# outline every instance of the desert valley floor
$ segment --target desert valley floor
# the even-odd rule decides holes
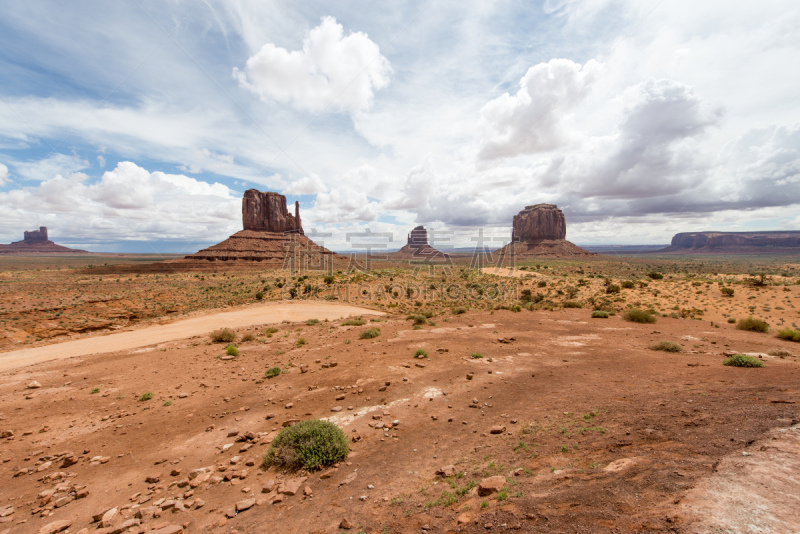
[[[239,355],[231,356],[205,334],[26,365],[18,362],[0,372],[0,533],[76,532],[320,532],[797,532],[800,528],[800,372],[798,343],[777,338],[776,331],[798,322],[798,265],[784,260],[755,267],[769,273],[759,286],[751,265],[616,259],[591,262],[535,261],[515,271],[489,274],[459,266],[446,282],[515,288],[516,295],[544,295],[538,302],[503,301],[416,301],[388,288],[386,297],[323,303],[285,321],[267,315],[244,326],[213,322],[220,312],[273,306],[280,300],[277,284],[297,277],[288,271],[155,274],[50,267],[9,269],[0,273],[4,335],[0,362],[20,351],[131,332],[152,333],[188,316],[206,316],[215,327],[235,326]],[[279,430],[295,421],[323,417],[339,425],[349,437],[351,452],[345,461],[319,471],[298,472],[262,467],[262,458]],[[385,268],[349,282],[440,283],[410,270]],[[732,353],[749,353],[764,362],[764,368],[723,367],[722,360]],[[772,325],[768,333],[737,330],[728,318],[761,317]],[[622,320],[622,311],[633,306],[653,311],[658,322],[644,324]],[[680,344],[680,353],[649,348],[662,340]],[[591,318],[593,308],[609,309],[610,318]],[[329,289],[320,277],[298,281]],[[361,338],[369,328],[380,329],[376,338]],[[719,292],[726,285],[736,289],[732,298]],[[162,294],[163,308],[146,300]],[[52,284],[64,288],[56,304]],[[665,274],[663,279],[647,277],[654,269]],[[269,379],[264,372],[277,367],[281,372]],[[606,288],[634,280],[617,292]],[[225,297],[212,296],[222,286]]]

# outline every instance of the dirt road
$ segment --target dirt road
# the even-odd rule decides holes
[[[159,343],[206,334],[215,329],[226,327],[236,328],[260,324],[278,323],[284,320],[294,322],[315,318],[321,320],[333,320],[352,315],[372,314],[377,315],[386,315],[381,312],[345,304],[335,303],[301,301],[290,302],[283,301],[266,303],[249,306],[230,311],[211,313],[206,315],[180,320],[167,324],[152,326],[134,330],[10,352],[0,353],[0,372],[36,363],[91,354],[137,348]]]

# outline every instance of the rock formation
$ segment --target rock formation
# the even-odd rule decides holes
[[[262,266],[296,268],[303,266],[307,268],[320,269],[329,261],[344,259],[329,250],[316,244],[304,234],[299,213],[299,203],[295,202],[295,215],[289,213],[285,197],[275,192],[262,192],[251,188],[243,194],[242,211],[243,229],[222,242],[177,261],[184,264],[193,262],[196,266],[211,265],[207,262],[234,262],[240,266]]]
[[[533,242],[541,240],[564,240],[566,236],[566,224],[564,214],[556,205],[548,204],[538,204],[531,206],[527,206],[518,214],[513,217],[512,237],[517,241],[528,242]]]
[[[289,232],[303,233],[299,212],[299,202],[295,202],[295,216],[288,213],[286,197],[275,192],[261,192],[254,189],[245,191],[242,203],[243,229],[248,230],[284,233]]]
[[[428,231],[421,225],[414,228],[407,236],[407,244],[398,251],[388,255],[388,259],[395,260],[399,259],[422,260],[426,263],[444,263],[449,261],[449,255],[442,252],[431,246],[428,241]]]
[[[732,254],[740,253],[783,254],[795,254],[800,253],[800,231],[770,231],[748,232],[723,232],[705,231],[703,232],[689,232],[676,234],[672,239],[670,246],[659,251],[666,253],[709,253]]]
[[[595,256],[595,254],[585,250],[566,240],[566,221],[563,213],[556,205],[548,204],[538,204],[525,207],[521,212],[513,217],[512,230],[512,242],[501,249],[498,253],[519,256],[579,257]]]
[[[84,254],[88,252],[80,249],[73,249],[59,245],[49,240],[47,228],[42,226],[38,230],[24,231],[24,237],[23,241],[13,242],[10,244],[0,244],[0,254]]]

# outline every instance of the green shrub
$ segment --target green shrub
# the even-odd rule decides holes
[[[268,337],[272,337],[272,335],[278,332],[278,329],[273,327],[268,327],[270,328],[265,329],[265,333]]]
[[[630,322],[645,323],[656,323],[656,317],[645,311],[635,308],[631,309],[627,310],[623,313],[623,319]]]
[[[679,344],[669,341],[660,341],[662,342],[653,343],[648,346],[649,349],[653,350],[669,352],[681,352],[683,348]]]
[[[424,315],[420,314],[414,314],[407,316],[407,320],[412,320],[414,325],[422,325],[426,323],[427,319]]]
[[[140,396],[138,400],[141,401],[146,401],[152,399],[154,395],[153,394],[152,392],[146,392]]]
[[[428,357],[428,353],[425,349],[421,348],[418,348],[415,353],[414,356],[416,358],[426,358]]]
[[[731,317],[727,319],[727,321],[729,324],[733,324],[736,323],[736,319],[735,319]]]
[[[330,275],[326,275],[323,280],[325,284],[330,285],[335,281],[334,276]]]
[[[769,329],[768,323],[760,319],[757,319],[751,316],[748,317],[739,320],[736,325],[736,329],[741,330],[759,332],[766,333]]]
[[[746,367],[755,368],[764,367],[764,363],[760,360],[752,356],[741,354],[734,354],[728,358],[723,361],[723,365],[729,366],[742,367]]]
[[[255,294],[255,298],[258,300],[262,300],[264,297],[264,293],[260,291]]]
[[[360,334],[360,339],[371,339],[379,336],[380,334],[380,329],[378,328],[373,327],[368,329]]]
[[[458,315],[463,314],[467,312],[467,309],[464,307],[455,307],[451,310],[453,314]]]
[[[563,303],[563,308],[582,308],[582,306],[580,302],[574,301],[567,301]]]
[[[168,407],[171,406],[172,402],[168,400],[169,401],[165,401],[163,404],[164,407]]]
[[[624,289],[634,289],[635,287],[635,282],[626,280],[621,282],[621,287]]]
[[[318,324],[320,322],[319,319],[315,318],[313,318],[305,321],[305,324],[310,326]]]
[[[474,352],[471,354],[471,358],[475,359],[479,359],[484,357],[484,354],[483,354],[479,352]]]
[[[420,310],[420,314],[429,319],[435,316],[436,315],[435,312],[434,312],[430,310]]]
[[[236,333],[232,329],[228,328],[224,328],[212,331],[209,335],[212,342],[220,343],[224,342],[226,343],[230,343],[236,340]]]
[[[95,388],[97,387],[90,389],[90,394],[95,394],[100,392],[100,388]]]
[[[606,288],[606,293],[609,294],[620,293],[621,289],[619,285],[613,284],[609,284]]]
[[[255,340],[255,336],[251,333],[247,333],[243,335],[241,339],[242,342],[251,342]]]
[[[264,456],[264,466],[275,465],[292,469],[303,469],[310,470],[336,463],[346,458],[349,452],[348,440],[344,432],[337,426],[329,421],[317,420],[305,420],[283,429],[276,435],[268,451]]]
[[[276,366],[276,367],[269,368],[265,373],[265,377],[268,378],[272,378],[278,376],[281,372],[281,368]]]
[[[238,348],[234,343],[230,344],[226,347],[226,354],[230,356],[237,356],[241,353],[240,352]]]
[[[782,329],[778,331],[777,337],[788,340],[796,342],[800,342],[800,331],[787,328],[786,329]]]
[[[519,304],[515,304],[511,306],[510,311],[514,312],[516,313],[521,312],[522,309],[520,305]]]
[[[659,280],[664,278],[663,274],[658,272],[649,272],[647,276],[652,279],[655,280]]]
[[[546,287],[547,285],[546,281],[542,280],[537,283],[537,287],[542,288]]]
[[[299,348],[300,347],[306,344],[306,339],[303,337],[301,337],[297,339],[296,344]]]
[[[735,292],[733,288],[727,287],[721,287],[720,290],[723,296],[727,296],[731,297],[733,296]]]
[[[359,317],[355,317],[357,318],[351,318],[346,320],[341,323],[342,326],[361,326],[367,323],[366,322],[366,321]]]
[[[594,310],[591,315],[591,318],[607,318],[609,317],[609,313],[603,310]]]

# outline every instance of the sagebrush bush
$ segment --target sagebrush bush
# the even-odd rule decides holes
[[[420,314],[429,319],[435,316],[435,314],[433,311],[429,310],[420,310]]]
[[[226,348],[226,354],[230,356],[239,356],[240,352],[236,344],[230,343]]]
[[[757,368],[764,367],[764,363],[760,360],[752,356],[741,354],[735,354],[722,361],[724,365],[729,366],[742,367]]]
[[[519,304],[515,304],[510,307],[510,311],[511,311],[516,313],[521,312],[522,308]]]
[[[623,319],[630,322],[645,323],[656,323],[656,317],[645,311],[635,308],[631,309],[627,310],[623,313]]]
[[[418,348],[415,353],[414,356],[416,358],[426,358],[428,357],[428,353],[425,349],[421,348]]]
[[[243,335],[241,339],[242,342],[251,342],[255,340],[255,336],[251,333],[247,333]]]
[[[263,460],[265,466],[275,465],[293,469],[303,469],[310,470],[336,463],[346,458],[349,452],[348,440],[344,432],[335,424],[328,421],[311,419],[299,422],[292,426],[282,429],[275,437]]]
[[[624,289],[631,289],[635,288],[635,283],[632,281],[627,280],[621,282],[621,287]]]
[[[224,342],[226,343],[230,343],[236,340],[236,332],[229,328],[223,328],[212,331],[209,335],[212,342],[220,343]]]
[[[276,366],[276,367],[269,368],[265,373],[265,377],[268,378],[272,378],[281,374],[281,368]]]
[[[592,318],[607,318],[609,317],[609,313],[603,310],[594,310],[591,315]]]
[[[769,329],[769,325],[766,321],[749,316],[750,317],[744,318],[739,320],[736,325],[736,329],[741,330],[759,332],[766,333]]]
[[[777,337],[791,341],[800,342],[800,330],[795,330],[788,328],[782,329],[778,331]]]
[[[606,293],[609,294],[620,293],[621,289],[619,285],[613,284],[611,284],[606,287]]]
[[[407,316],[407,320],[412,320],[414,325],[422,325],[426,323],[427,319],[424,315],[420,314],[414,314]]]
[[[736,323],[736,319],[732,318],[728,318],[727,321],[729,324],[733,324]]]
[[[154,396],[152,392],[147,392],[143,394],[137,399],[140,401],[146,401],[152,399],[153,397]]]
[[[452,313],[456,315],[458,315],[463,314],[467,312],[467,309],[464,307],[455,307],[453,308],[452,309]]]
[[[792,356],[791,352],[785,349],[781,348],[775,348],[767,351],[767,354],[774,356],[782,357],[783,356]]]
[[[669,352],[681,352],[683,348],[679,344],[669,341],[660,341],[662,342],[653,343],[648,346],[649,349],[653,350]]]
[[[366,322],[365,320],[359,317],[355,317],[357,318],[351,318],[346,320],[341,323],[342,326],[361,326],[367,323]]]
[[[664,278],[663,274],[658,272],[650,272],[647,276],[654,280],[659,280]]]
[[[479,359],[484,357],[484,354],[483,354],[479,352],[474,352],[471,354],[471,358],[475,359]]]
[[[735,292],[736,291],[732,288],[728,287],[721,287],[720,290],[723,296],[733,296]]]
[[[574,301],[567,301],[563,303],[563,308],[582,308],[582,306],[580,302]]]
[[[380,329],[378,328],[373,327],[368,329],[360,334],[360,339],[370,339],[378,337],[380,334]]]

